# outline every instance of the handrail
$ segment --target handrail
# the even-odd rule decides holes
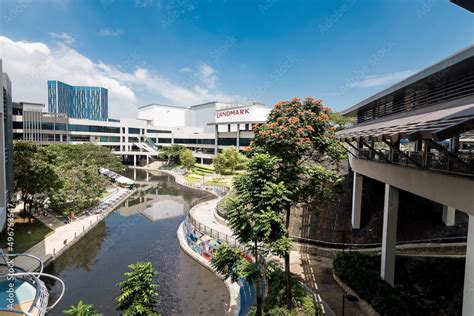
[[[32,258],[37,260],[40,264],[40,268],[39,273],[42,273],[44,268],[44,265],[42,261],[39,257],[30,254],[24,253],[16,253],[6,254],[4,253],[0,256],[9,257],[16,257],[23,256]]]
[[[65,283],[59,278],[53,275],[45,273],[30,273],[27,272],[23,273],[14,273],[9,275],[16,276],[27,276],[31,275],[36,276],[43,276],[48,277],[60,282],[62,289],[61,293],[58,299],[52,305],[47,307],[47,311],[49,311],[57,305],[62,298],[65,292]]]

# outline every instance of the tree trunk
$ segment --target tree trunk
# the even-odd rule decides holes
[[[290,252],[287,252],[284,257],[285,271],[286,294],[286,302],[288,310],[292,310],[292,289],[291,282],[290,261]],[[286,212],[286,222],[285,224],[287,232],[286,233],[287,237],[289,237],[289,232],[290,214],[291,206],[289,206]]]
[[[260,273],[258,273],[256,283],[256,316],[262,316],[262,295],[260,285]],[[255,249],[254,250],[254,256],[255,264],[258,264],[258,245],[257,240],[255,240],[254,245]]]

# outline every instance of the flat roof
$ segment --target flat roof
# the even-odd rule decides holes
[[[369,104],[374,101],[412,84],[447,68],[455,64],[474,56],[474,45],[471,45],[431,66],[422,70],[407,78],[371,96],[349,108],[341,112],[342,115],[353,114],[355,115],[355,111]]]
[[[150,103],[152,104],[143,105],[138,107],[138,109],[139,109],[151,106],[156,106],[167,107],[183,109],[188,109],[190,108],[185,106],[169,105],[164,104]]]

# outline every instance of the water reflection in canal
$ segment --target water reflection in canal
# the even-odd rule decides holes
[[[206,198],[207,193],[185,188],[175,183],[172,177],[158,173],[151,174],[141,170],[136,170],[136,180],[142,182],[150,181],[139,186],[140,191],[131,197],[77,243],[58,258],[48,267],[46,272],[54,274],[63,279],[66,284],[65,296],[57,307],[49,314],[58,315],[72,304],[76,304],[81,299],[90,304],[94,304],[97,309],[105,315],[116,315],[114,298],[119,294],[116,284],[121,281],[128,265],[138,261],[152,261],[155,268],[160,273],[156,280],[159,285],[160,312],[164,315],[222,315],[227,308],[229,299],[226,287],[214,274],[200,265],[181,251],[176,235],[177,229],[189,210],[191,204]],[[58,295],[59,287],[56,283],[52,289],[52,296]],[[126,176],[133,178],[133,170],[128,170]]]

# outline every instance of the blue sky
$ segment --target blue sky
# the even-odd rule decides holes
[[[320,1],[182,0],[134,0],[62,1],[7,0],[1,2],[1,54],[4,70],[11,76],[15,100],[46,102],[46,79],[59,79],[74,84],[102,85],[109,89],[111,115],[133,117],[137,106],[152,102],[185,105],[218,99],[223,101],[256,99],[270,105],[289,98],[311,96],[325,101],[325,105],[341,110],[463,48],[474,43],[474,21],[471,13],[447,1],[441,0],[370,0]]]

